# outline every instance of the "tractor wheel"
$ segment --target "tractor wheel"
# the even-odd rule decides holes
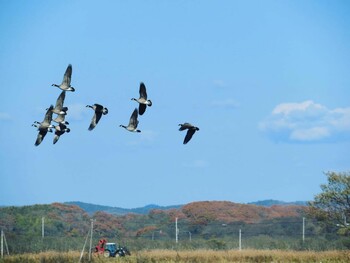
[[[110,258],[111,254],[109,250],[105,250],[103,256],[104,254],[104,257],[108,258],[109,256]]]

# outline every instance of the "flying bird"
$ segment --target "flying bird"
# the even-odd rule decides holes
[[[53,105],[51,105],[47,110],[43,121],[41,122],[36,121],[31,125],[33,126],[37,128],[38,128],[39,133],[38,133],[35,145],[36,146],[40,145],[47,133],[48,132],[52,132],[51,128],[55,128],[54,127],[52,124],[51,126]]]
[[[64,100],[65,98],[65,93],[67,92],[63,91],[62,91],[58,98],[57,98],[55,107],[53,108],[52,112],[59,115],[66,115],[68,110],[68,107],[63,107]]]
[[[178,125],[182,127],[179,128],[179,131],[182,131],[187,129],[187,132],[183,142],[183,144],[187,144],[191,139],[193,135],[196,131],[199,131],[199,128],[192,125],[193,124],[187,123],[183,123],[185,124],[180,124]]]
[[[76,90],[72,87],[71,86],[71,80],[72,70],[72,66],[73,65],[69,64],[66,70],[61,84],[60,85],[54,84],[51,85],[59,88],[64,91],[70,91],[74,92]]]
[[[59,125],[54,126],[55,130],[55,135],[53,140],[53,144],[54,144],[59,140],[60,136],[66,132],[69,133],[70,131],[70,130],[65,124],[61,123],[57,124]]]
[[[94,111],[95,112],[90,124],[88,130],[93,130],[98,123],[101,118],[102,114],[104,115],[108,114],[108,109],[99,104],[96,104],[92,105],[87,105],[86,107],[92,108]]]
[[[134,98],[130,99],[137,101],[139,104],[139,114],[142,115],[143,115],[145,111],[147,106],[152,106],[152,101],[147,99],[147,94],[145,85],[142,81],[140,84],[139,92],[140,96],[138,99]]]
[[[137,129],[137,128],[139,121],[137,120],[138,116],[138,111],[136,107],[132,114],[130,118],[128,126],[120,125],[120,127],[122,127],[131,132],[141,132],[141,131]]]
[[[65,121],[65,116],[67,115],[63,114],[58,114],[58,115],[55,119],[51,120],[57,123],[61,123],[65,125],[69,125],[69,122],[67,121]]]

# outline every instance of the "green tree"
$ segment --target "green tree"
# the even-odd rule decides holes
[[[350,219],[350,173],[348,172],[336,173],[338,172],[326,172],[325,175],[327,176],[328,184],[322,184],[321,187],[322,192],[318,194],[314,197],[314,200],[308,203],[308,208],[307,213],[311,216],[323,222],[329,226],[338,226],[338,234],[349,235],[350,233],[350,225],[349,227]]]

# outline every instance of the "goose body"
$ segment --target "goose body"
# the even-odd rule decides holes
[[[66,70],[61,84],[60,85],[56,84],[53,84],[51,85],[59,88],[64,91],[70,91],[74,92],[76,90],[72,87],[71,86],[71,82],[72,70],[72,66],[73,65],[69,64]]]
[[[138,124],[139,122],[137,118],[138,118],[138,111],[136,107],[132,114],[130,118],[128,126],[120,125],[120,127],[122,127],[126,129],[127,131],[134,132],[141,132],[141,131],[137,129]]]
[[[65,97],[65,91],[62,91],[58,98],[57,98],[55,107],[53,108],[52,112],[59,115],[66,115],[68,110],[68,108],[67,107],[63,107],[63,105]]]
[[[47,133],[48,132],[52,132],[51,128],[55,128],[54,127],[52,124],[51,126],[53,105],[51,105],[47,110],[43,121],[41,122],[36,121],[31,125],[33,126],[37,128],[38,128],[39,133],[38,133],[35,145],[36,146],[40,145]]]
[[[53,140],[53,144],[55,144],[59,139],[61,135],[67,132],[68,134],[70,131],[70,130],[65,124],[59,123],[59,124],[55,126],[55,135]]]
[[[58,115],[55,119],[51,120],[57,123],[61,123],[65,125],[69,125],[69,122],[65,121],[65,114],[58,114]]]
[[[96,126],[101,118],[102,114],[104,115],[108,114],[108,109],[99,104],[95,104],[91,105],[87,105],[86,107],[92,108],[94,111],[95,112],[90,124],[88,130],[93,130]]]
[[[199,131],[199,128],[192,125],[193,124],[187,123],[183,123],[185,124],[179,124],[179,127],[180,125],[179,131],[182,131],[187,129],[187,132],[183,142],[183,144],[187,144],[189,142],[196,131]]]
[[[138,102],[139,104],[139,114],[142,115],[143,115],[145,111],[147,106],[152,106],[152,101],[147,99],[147,94],[145,85],[142,81],[140,84],[139,92],[140,96],[138,99],[134,98],[131,99],[134,100]]]

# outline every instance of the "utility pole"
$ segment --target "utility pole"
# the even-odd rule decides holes
[[[175,225],[175,230],[176,234],[175,232],[176,236],[176,243],[178,243],[178,231],[179,233],[178,228],[178,223],[177,225],[178,221],[178,219],[176,216]]]
[[[302,232],[302,241],[304,244],[305,240],[305,217],[303,217],[303,221]]]
[[[3,250],[4,240],[4,236],[3,229],[1,229],[1,258],[3,258]]]
[[[91,255],[92,245],[93,231],[93,221],[95,220],[91,219],[91,226],[90,233],[91,231],[90,241],[89,256],[89,263],[91,260]]]
[[[44,239],[44,232],[45,234],[44,230],[45,226],[44,227],[45,223],[45,217],[42,217],[42,239]]]
[[[239,250],[240,252],[242,248],[241,239],[241,229],[239,229]]]

